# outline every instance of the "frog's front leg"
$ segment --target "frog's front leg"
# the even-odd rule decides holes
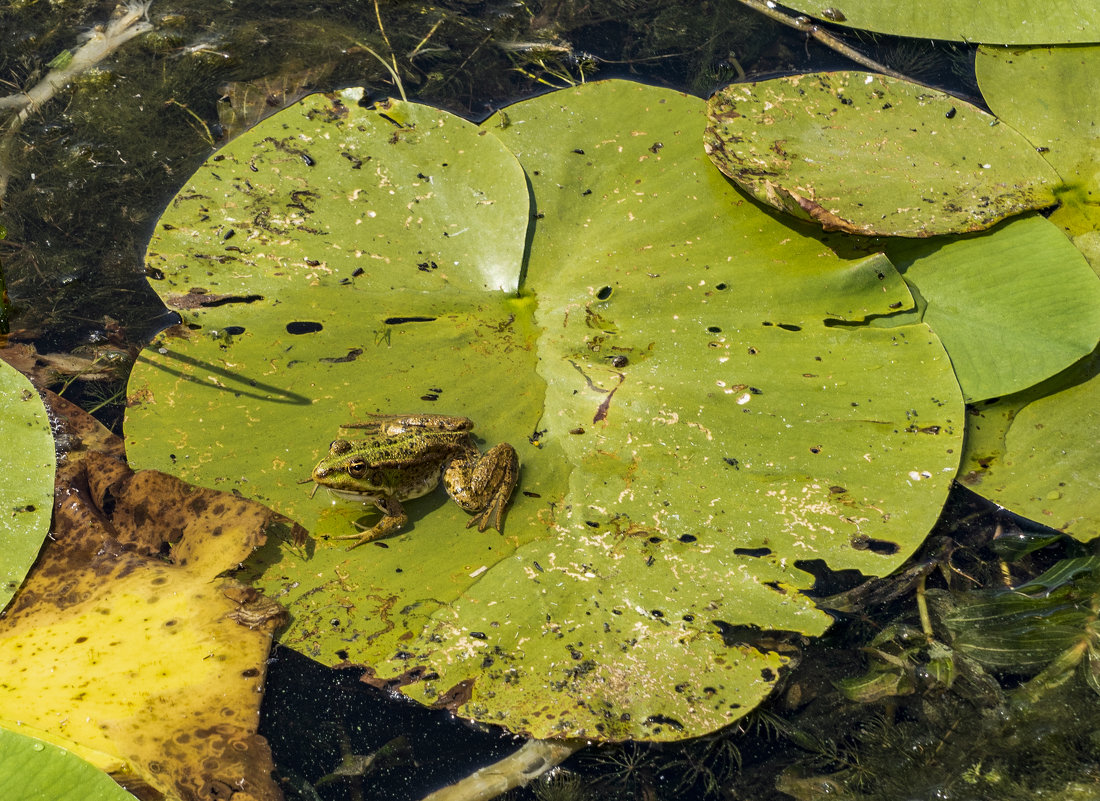
[[[389,535],[401,529],[408,521],[408,516],[400,502],[394,496],[384,496],[374,500],[375,505],[383,514],[382,518],[372,527],[359,534],[351,534],[338,536],[333,538],[339,540],[354,539],[358,541],[348,547],[349,551],[361,545]]]
[[[465,510],[475,514],[467,523],[467,528],[477,525],[480,532],[491,526],[501,533],[504,511],[518,479],[518,457],[513,447],[507,443],[500,443],[483,455],[472,444],[449,462],[443,473],[443,483],[449,495]]]

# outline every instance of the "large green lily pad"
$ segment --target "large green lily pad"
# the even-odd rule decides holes
[[[0,610],[7,606],[33,564],[49,529],[52,510],[55,461],[53,438],[45,407],[38,393],[27,379],[0,358],[0,443],[0,499],[3,512],[0,516]]]
[[[271,550],[248,565],[257,582],[293,612],[281,641],[327,663],[368,665],[378,682],[396,682],[413,697],[538,737],[674,739],[706,733],[741,716],[767,694],[789,656],[773,633],[820,634],[830,622],[798,590],[812,585],[801,560],[887,573],[918,545],[937,516],[959,461],[962,414],[961,394],[941,344],[925,324],[873,327],[868,320],[915,307],[903,279],[883,256],[847,261],[747,202],[709,162],[699,143],[706,122],[703,101],[657,88],[609,80],[519,103],[479,128],[432,109],[396,102],[375,110],[358,107],[356,92],[311,97],[261,124],[205,164],[162,217],[147,262],[165,277],[153,285],[182,311],[191,331],[162,338],[144,353],[131,378],[126,435],[131,462],[259,498],[301,522],[315,534],[310,548]],[[342,424],[378,411],[468,414],[486,445],[509,440],[519,451],[523,473],[502,533],[464,529],[468,516],[440,492],[406,504],[412,523],[396,536],[350,551],[330,538],[377,519],[356,505],[313,497],[299,485]]]
[[[1086,0],[1053,0],[1040,5],[1026,0],[1004,0],[993,7],[979,0],[936,0],[916,4],[907,0],[838,0],[829,4],[815,0],[792,0],[783,4],[810,16],[848,27],[907,37],[1001,44],[1044,44],[1096,42],[1100,37],[1100,7]]]
[[[1054,205],[1058,176],[1020,134],[971,104],[920,85],[870,73],[853,71],[802,75],[728,86],[710,98],[706,146],[717,166],[755,197],[800,219],[816,221],[826,229],[858,234],[921,237],[983,230],[1013,214]]]

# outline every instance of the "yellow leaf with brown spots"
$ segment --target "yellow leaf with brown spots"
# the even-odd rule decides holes
[[[52,535],[35,568],[0,623],[0,725],[37,734],[121,775],[124,785],[146,784],[174,799],[278,799],[267,742],[256,733],[267,656],[273,632],[282,620],[282,609],[249,588],[217,577],[263,544],[275,515],[259,504],[216,491],[192,487],[157,471],[132,472],[123,462],[94,451],[68,461],[58,472]]]

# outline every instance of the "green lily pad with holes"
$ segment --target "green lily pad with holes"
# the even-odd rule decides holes
[[[972,490],[1015,513],[1088,542],[1100,534],[1100,462],[1097,458],[1100,405],[1100,352],[1095,351],[1057,376],[1026,390],[987,403],[977,404],[970,413],[960,481]]]
[[[959,462],[963,416],[961,393],[941,343],[923,322],[882,329],[868,321],[915,307],[905,282],[885,257],[845,260],[746,201],[702,153],[705,105],[694,97],[622,81],[608,80],[518,103],[478,128],[434,109],[396,102],[365,110],[354,91],[306,98],[229,145],[199,170],[162,217],[146,258],[157,288],[189,324],[146,350],[131,376],[126,435],[130,461],[260,499],[304,524],[314,537],[308,547],[263,550],[245,570],[294,617],[281,642],[328,664],[365,665],[378,684],[398,685],[413,698],[536,737],[672,740],[704,734],[739,718],[769,693],[791,652],[784,640],[822,633],[830,622],[804,595],[815,560],[876,575],[891,571],[919,544],[937,517]],[[377,512],[299,486],[343,424],[375,412],[431,412],[472,417],[483,449],[505,440],[518,450],[522,473],[501,533],[465,529],[468,516],[441,491],[405,503],[411,522],[397,535],[348,551],[343,537],[377,520]]]
[[[28,380],[4,361],[0,359],[0,396],[3,406],[0,416],[0,442],[5,443],[0,450],[0,497],[3,513],[0,517],[0,610],[7,606],[33,564],[49,529],[52,512],[55,460],[53,440],[48,417],[41,398]]]
[[[1100,338],[1100,281],[1077,249],[1056,226],[1040,215],[1005,222],[991,231],[966,237],[884,242],[887,253],[917,292],[923,311],[922,318],[943,339],[968,403],[1018,392],[1052,376],[1092,352]]]
[[[1012,215],[1053,205],[1059,177],[1020,134],[969,103],[920,85],[870,73],[852,71],[808,74],[728,86],[710,98],[705,145],[715,164],[754,197],[801,220],[816,221],[825,229],[857,234],[918,237],[980,231]]]
[[[1041,4],[1020,0],[1004,0],[993,7],[979,0],[941,0],[916,4],[905,0],[791,0],[783,5],[815,18],[848,27],[905,37],[999,44],[1047,44],[1095,42],[1100,39],[1100,6],[1079,0],[1054,0]]]
[[[0,796],[7,801],[109,801],[133,801],[134,797],[123,789],[107,775],[71,752],[50,743],[10,730],[0,728]]]
[[[1100,94],[1097,90],[1095,76],[1100,69],[1100,46],[1025,49],[979,48],[975,68],[983,96],[996,114],[1023,134],[1060,175],[1064,186],[1059,192],[1060,207],[1051,215],[1051,220],[1063,228],[1090,260],[1095,270],[1100,271],[1100,214],[1096,199],[1100,192],[1100,139],[1097,135],[1095,122],[1100,116]]]

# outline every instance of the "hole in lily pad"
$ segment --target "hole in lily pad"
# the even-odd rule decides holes
[[[887,555],[891,555],[898,552],[899,546],[895,543],[863,536],[851,538],[851,546],[857,550],[867,550],[878,554]]]
[[[294,321],[286,325],[286,330],[289,334],[298,335],[312,333],[316,333],[324,329],[321,323],[309,321]]]
[[[734,553],[738,555],[757,557],[764,557],[769,555],[772,553],[771,549],[764,547],[758,548],[735,548]]]
[[[406,317],[390,317],[383,320],[384,323],[388,325],[398,325],[416,322],[430,322],[435,321],[436,317],[416,316],[408,316]]]

